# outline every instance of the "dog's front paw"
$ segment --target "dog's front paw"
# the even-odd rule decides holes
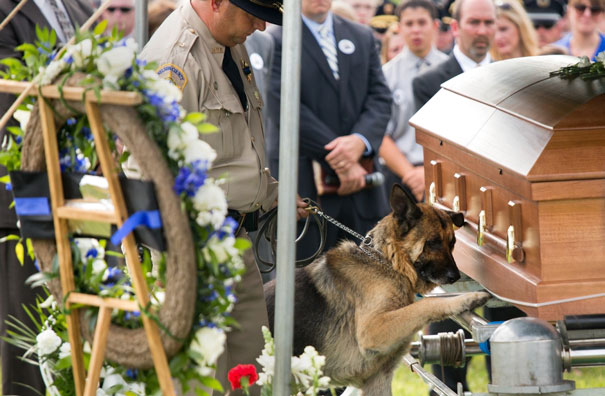
[[[479,292],[469,292],[453,298],[454,305],[452,303],[453,312],[450,314],[458,314],[463,312],[472,310],[478,307],[484,305],[491,297],[490,293],[485,292],[481,291]]]

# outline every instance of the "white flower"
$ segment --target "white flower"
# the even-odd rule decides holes
[[[50,85],[53,81],[68,65],[63,59],[58,59],[60,60],[55,60],[50,63],[46,68],[41,68],[39,75],[39,81],[40,85]]]
[[[207,260],[210,261],[211,257],[209,254],[210,250],[213,253],[219,263],[227,262],[231,257],[236,257],[239,251],[234,247],[235,241],[235,237],[226,237],[221,240],[216,236],[212,236],[207,242],[206,248],[204,246],[203,253]]]
[[[181,125],[182,129],[174,128],[170,128],[168,135],[167,143],[170,157],[174,159],[179,159],[179,153],[183,152],[189,145],[198,141],[199,133],[196,127],[192,123],[186,122]],[[208,157],[208,161],[212,161],[216,157],[216,153],[207,143],[203,142],[207,147],[202,147]]]
[[[211,223],[215,229],[219,229],[222,224],[227,213],[227,203],[225,197],[224,191],[209,180],[199,188],[193,198],[193,206],[200,214],[196,220],[200,226],[205,226]],[[206,215],[202,215],[203,212],[212,212],[210,217]]]
[[[102,389],[105,391],[107,391],[113,387],[118,385],[122,385],[123,389],[127,386],[127,384],[123,377],[112,368],[106,369],[106,375],[104,379]]]
[[[256,360],[262,367],[263,372],[259,374],[259,379],[257,382],[259,385],[270,384],[274,375],[275,365],[275,357],[263,353],[263,354],[256,359]]]
[[[93,267],[92,271],[93,275],[98,275],[102,273],[104,273],[107,268],[107,266],[106,262],[102,259],[96,259],[92,262]]]
[[[108,396],[106,392],[101,388],[98,388],[96,394],[96,396]]]
[[[605,51],[601,51],[596,57],[596,61],[603,63],[605,63]]]
[[[312,368],[307,365],[308,362],[298,357],[291,357],[291,371],[296,383],[301,385],[305,390],[311,386],[313,378],[309,372]]]
[[[119,90],[120,88],[118,82],[118,76],[112,75],[108,75],[103,78],[102,83],[104,89],[109,90]]]
[[[36,339],[38,348],[38,352],[40,356],[46,356],[51,354],[56,351],[58,347],[62,344],[61,338],[51,329],[47,329],[37,335]]]
[[[135,382],[133,383],[128,383],[128,386],[126,390],[135,394],[138,396],[145,396],[145,384],[140,382]]]
[[[91,39],[86,39],[78,43],[69,47],[66,53],[66,56],[72,56],[75,66],[79,68],[84,66],[86,58],[90,57],[93,53],[93,44]]]
[[[219,356],[223,353],[226,336],[224,331],[215,327],[204,327],[196,332],[195,337],[190,346],[191,350],[198,353],[201,357],[198,361],[199,366],[206,368],[215,364]],[[202,375],[207,375],[210,373],[203,369]]]
[[[583,56],[582,58],[581,56],[580,62],[576,65],[579,67],[586,67],[591,65],[591,61],[590,60],[587,56]]]
[[[20,124],[20,128],[24,131],[25,131],[31,114],[31,111],[21,110],[16,110],[13,115],[13,116]]]
[[[75,243],[78,248],[80,252],[81,261],[86,264],[90,258],[95,259],[104,259],[104,249],[99,243],[97,239],[91,238],[75,238]]]
[[[189,141],[183,151],[185,163],[190,164],[197,160],[208,161],[210,165],[217,155],[215,150],[207,143],[201,140]]]
[[[135,51],[134,51],[126,46],[121,46],[119,47],[115,47],[102,54],[100,57],[96,59],[96,64],[98,69],[104,76],[111,75],[118,77],[123,76],[127,69],[131,67],[135,56]]]
[[[55,301],[54,295],[50,294],[45,301],[41,304],[38,305],[40,306],[38,307],[47,309],[50,308]]]
[[[133,37],[126,39],[124,43],[124,46],[128,48],[134,52],[137,52],[139,49],[139,47],[137,43]]]
[[[160,305],[164,303],[165,299],[165,291],[157,291],[155,292],[154,293],[155,301]]]
[[[62,359],[71,355],[71,346],[69,342],[64,342],[61,346],[59,350],[59,359]]]
[[[182,94],[181,90],[168,80],[163,79],[159,78],[152,78],[146,82],[146,87],[153,92],[164,98],[164,101],[169,102],[175,101],[180,102],[182,98]],[[149,73],[143,73],[143,77],[149,75]]]

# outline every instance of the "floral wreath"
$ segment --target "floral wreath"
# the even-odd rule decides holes
[[[222,178],[214,179],[207,174],[217,154],[198,134],[217,132],[217,127],[204,122],[205,116],[200,113],[186,113],[180,105],[181,91],[155,73],[155,66],[137,58],[137,44],[131,39],[123,39],[116,30],[104,37],[106,23],[102,22],[91,32],[76,32],[76,41],[62,52],[55,52],[56,32],[36,28],[38,40],[33,44],[23,44],[17,48],[23,55],[24,62],[10,58],[1,60],[7,71],[0,71],[1,78],[22,81],[34,81],[40,86],[57,83],[59,91],[77,75],[80,84],[100,97],[100,90],[134,91],[141,94],[142,103],[135,108],[148,136],[158,145],[174,181],[171,189],[179,196],[181,209],[186,215],[193,236],[197,284],[194,304],[193,325],[186,336],[178,340],[182,347],[169,360],[171,374],[185,393],[194,380],[206,387],[223,391],[221,384],[211,376],[223,351],[227,331],[236,324],[230,314],[236,300],[233,290],[244,271],[242,253],[251,246],[247,240],[234,238],[237,223],[227,215],[227,202],[221,186]],[[39,298],[35,307],[23,307],[36,326],[33,330],[17,320],[8,322],[8,341],[25,350],[23,360],[39,364],[49,395],[75,395],[70,346],[66,326],[66,312],[50,292],[47,299]],[[106,239],[74,237],[71,241],[76,288],[82,292],[134,301],[134,292],[127,269],[119,261],[124,255],[110,248]],[[87,116],[62,100],[55,110],[61,120],[58,133],[61,172],[93,173],[98,163]],[[116,395],[132,396],[161,395],[160,385],[153,369],[137,369],[106,360],[103,365],[97,396]],[[154,318],[165,334],[170,332],[155,315],[166,299],[167,260],[163,253],[142,247],[140,254],[142,268],[150,291],[151,307],[141,307],[142,313]],[[302,356],[292,358],[291,393],[313,395],[329,386],[329,378],[321,376],[325,358],[308,346]],[[34,98],[30,98],[13,116],[22,123],[20,127],[10,127],[0,155],[0,163],[10,172],[23,168],[21,153],[31,135],[26,135],[28,120],[36,118]],[[235,367],[229,375],[233,388],[247,388],[255,383],[262,387],[263,395],[270,395],[275,361],[273,341],[268,329],[262,328],[266,343],[262,354],[257,360],[263,368],[260,378],[248,368]],[[141,328],[140,312],[114,311],[111,323],[127,328]],[[50,270],[33,275],[29,281],[33,286],[48,286],[58,278],[58,266],[53,262]],[[16,255],[22,263],[26,253],[35,260],[34,249],[37,243],[10,235],[4,240],[17,240]],[[114,157],[124,166],[131,154],[126,146],[122,153],[117,148],[120,143],[115,133],[105,125]],[[83,342],[85,363],[90,359],[90,343]],[[92,308],[83,308],[83,317],[96,315]],[[10,177],[0,179],[10,189]],[[58,107],[71,111],[67,117]],[[202,389],[195,389],[196,394],[207,394]]]
[[[229,315],[236,300],[233,290],[245,270],[241,255],[250,245],[248,241],[234,238],[237,223],[227,215],[227,205],[220,179],[214,179],[207,174],[217,154],[208,144],[198,139],[199,133],[214,133],[217,128],[205,122],[202,113],[186,113],[179,104],[181,91],[155,73],[155,66],[137,58],[137,44],[131,39],[124,40],[115,30],[108,36],[102,36],[107,23],[100,23],[92,33],[77,32],[75,42],[62,52],[52,51],[56,43],[56,32],[37,29],[38,40],[33,44],[23,44],[16,49],[22,51],[24,63],[16,59],[4,59],[0,61],[7,69],[1,74],[4,79],[35,81],[39,86],[57,82],[60,91],[69,79],[79,72],[86,77],[79,84],[98,94],[102,90],[118,90],[139,92],[143,101],[135,108],[150,138],[158,145],[174,178],[173,190],[180,199],[182,209],[187,215],[194,243],[197,284],[194,306],[193,325],[185,338],[178,340],[184,347],[169,359],[172,376],[186,390],[193,379],[208,387],[221,390],[221,386],[211,375],[218,357],[222,352],[227,330],[236,323]],[[37,329],[27,329],[21,324],[13,322],[10,336],[15,343],[27,350],[26,357],[36,353],[44,373],[52,372],[53,383],[47,383],[51,392],[63,395],[75,394],[64,311],[51,295],[44,303],[28,312],[37,313]],[[76,289],[88,293],[134,301],[134,292],[127,268],[119,263],[123,256],[119,251],[110,250],[106,239],[73,237],[72,248]],[[61,171],[92,173],[97,164],[94,142],[85,114],[74,111],[72,116],[62,120],[58,134]],[[118,311],[112,314],[112,324],[128,328],[141,328],[140,314],[153,316],[165,301],[166,259],[161,252],[141,248],[141,263],[150,291],[151,307],[141,307],[142,313]],[[146,395],[161,394],[154,370],[131,369],[106,360],[103,367],[101,386],[98,395]],[[35,100],[31,99],[14,116],[21,121],[21,127],[9,127],[0,161],[10,172],[21,168],[21,151],[29,136],[25,135],[26,125]],[[58,269],[55,264],[53,271],[37,273],[30,280],[33,285],[41,285],[58,277]],[[123,165],[129,158],[128,148],[119,153],[117,136],[109,131],[109,140],[115,156]],[[16,249],[17,256],[22,261],[26,251],[34,260],[33,243],[19,240]],[[85,361],[89,360],[90,351],[85,343]],[[85,314],[94,316],[95,312],[84,307]],[[118,265],[108,263],[113,255]],[[165,334],[167,329],[156,319]],[[64,107],[73,109],[62,99]],[[11,183],[7,176],[1,181]],[[7,239],[20,239],[13,235]]]

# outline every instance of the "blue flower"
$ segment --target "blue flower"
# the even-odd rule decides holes
[[[8,191],[12,191],[12,184],[10,183],[6,183],[5,186],[5,190]]]
[[[91,141],[93,140],[93,136],[91,130],[88,126],[83,126],[81,130],[81,131],[84,135],[84,136],[87,140]]]
[[[115,267],[109,267],[107,270],[107,280],[104,282],[107,284],[118,281],[118,280],[122,278],[123,274],[123,273],[119,268]]]
[[[206,320],[202,320],[198,323],[199,327],[217,328],[218,326],[214,323]]]
[[[197,160],[190,165],[192,166],[185,166],[180,168],[174,184],[173,189],[178,195],[185,193],[189,197],[193,197],[199,188],[204,185],[207,176],[206,172],[207,168],[207,164],[202,164],[202,160]]]
[[[76,119],[72,117],[70,118],[68,118],[66,122],[67,124],[67,125],[71,126],[75,124],[76,124]]]
[[[130,311],[126,311],[124,318],[128,321],[131,320],[135,320],[139,318],[140,317],[140,313],[139,311],[135,311],[131,312]]]
[[[125,72],[124,78],[128,79],[132,76],[133,70],[132,66],[128,68]]]
[[[97,258],[98,254],[98,253],[97,249],[93,248],[92,248],[88,250],[85,257],[88,258]]]
[[[145,60],[140,59],[136,59],[136,65],[140,67],[145,67],[147,65],[147,61]]]
[[[40,272],[40,268],[39,263],[37,259],[34,259],[34,265],[38,272],[39,270]]]
[[[68,64],[72,64],[74,60],[72,56],[70,55],[66,57],[65,56],[64,61]]]
[[[15,139],[15,143],[20,144],[21,144],[22,140],[22,137],[18,135],[16,137],[15,135],[14,141]]]
[[[136,380],[139,374],[138,369],[129,369],[131,368],[127,369],[126,374],[128,377],[134,380]]]
[[[219,296],[219,294],[214,290],[212,290],[210,294],[210,295],[202,297],[202,300],[208,302],[210,302],[216,300]]]

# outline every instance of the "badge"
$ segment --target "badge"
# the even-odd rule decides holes
[[[242,70],[248,81],[251,82],[252,78],[252,71],[249,64],[247,62],[242,59],[241,62]]]
[[[355,51],[355,46],[353,42],[347,39],[343,39],[339,41],[338,46],[338,47],[342,53],[349,55],[349,54],[353,54]]]
[[[182,91],[186,85],[188,81],[187,77],[183,70],[177,66],[173,64],[162,64],[156,71],[160,77],[160,78],[168,80],[171,82]]]
[[[393,93],[393,100],[395,104],[400,105],[404,102],[404,94],[402,89],[395,89]]]
[[[249,59],[250,57],[250,62],[253,68],[257,70],[262,70],[264,63],[263,58],[257,53],[251,53]]]

